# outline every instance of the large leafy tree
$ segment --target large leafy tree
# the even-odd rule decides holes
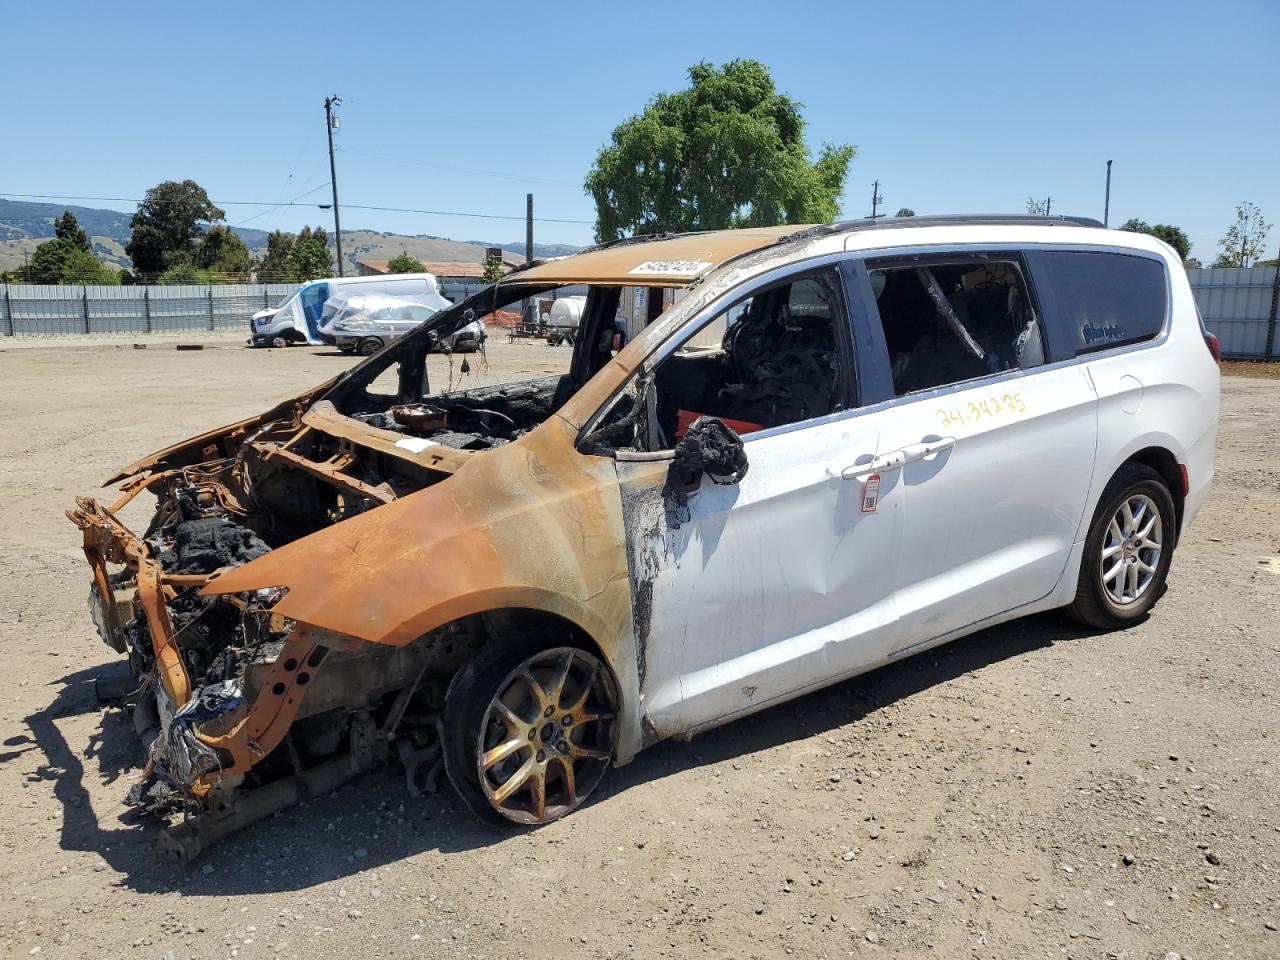
[[[804,140],[805,123],[798,103],[777,91],[767,67],[753,60],[734,60],[718,68],[704,61],[690,68],[690,88],[671,94],[658,94],[641,113],[623,122],[613,132],[610,143],[601,149],[584,185],[597,207],[596,237],[603,242],[629,234],[829,221],[838,215],[838,201],[855,148],[825,144],[813,161]]]
[[[1157,224],[1153,226],[1138,218],[1132,218],[1120,226],[1120,230],[1130,232],[1144,233],[1155,237],[1165,242],[1174,248],[1184,262],[1188,260],[1192,243],[1184,230],[1176,226],[1167,224]]]
[[[267,238],[267,248],[265,254],[254,266],[259,282],[284,282],[290,280],[289,267],[289,259],[295,240],[294,234],[278,230],[270,233]]]
[[[290,279],[301,282],[331,276],[333,272],[333,262],[328,249],[327,234],[323,227],[303,227],[293,245],[288,257]]]
[[[248,276],[251,258],[247,247],[239,236],[226,227],[220,226],[211,226],[205,233],[196,246],[192,262],[199,269],[209,271],[215,279]]]
[[[132,261],[136,272],[146,275],[158,274],[177,264],[191,263],[205,224],[221,221],[226,214],[211,202],[205,190],[192,180],[180,182],[166,181],[148,190],[131,221],[132,234],[125,249]]]
[[[1261,257],[1265,240],[1271,225],[1264,221],[1260,209],[1253,203],[1246,201],[1236,207],[1236,219],[1218,243],[1223,251],[1213,265],[1220,267],[1248,267],[1254,265]]]
[[[388,273],[392,274],[411,273],[420,273],[425,271],[424,263],[410,256],[403,251],[388,262]]]

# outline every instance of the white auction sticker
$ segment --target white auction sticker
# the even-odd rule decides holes
[[[648,261],[640,264],[629,271],[630,274],[637,275],[684,276],[693,277],[712,267],[711,261],[691,260],[669,260],[667,261]]]
[[[880,489],[881,478],[879,474],[872,474],[865,479],[861,510],[865,512],[875,512],[877,507]]]

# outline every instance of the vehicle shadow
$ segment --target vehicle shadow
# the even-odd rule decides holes
[[[175,891],[194,896],[218,896],[302,889],[433,851],[448,854],[499,844],[522,836],[521,831],[483,825],[467,812],[441,773],[438,793],[414,799],[407,794],[399,768],[390,766],[252,826],[219,843],[185,869],[170,863],[156,848],[160,828],[148,821],[135,822],[122,798],[144,758],[127,713],[117,710],[100,711],[92,683],[103,668],[88,668],[50,683],[58,691],[49,705],[25,718],[32,737],[13,738],[12,746],[41,749],[45,761],[27,778],[52,782],[54,795],[62,807],[61,849],[93,852],[122,876],[122,884],[140,892]],[[593,803],[607,803],[631,789],[695,767],[715,763],[857,723],[879,709],[974,670],[1056,643],[1091,635],[1095,632],[1050,613],[1002,625],[753,715],[750,722],[733,723],[701,735],[689,743],[668,742],[646,751],[630,764],[611,773]],[[83,753],[71,747],[56,721],[98,712],[102,720]],[[85,778],[94,778],[111,788],[94,803]],[[0,755],[0,764],[23,754]]]
[[[689,742],[667,741],[641,753],[631,764],[613,771],[604,783],[606,795],[619,793],[692,768],[722,762],[857,723],[878,710],[973,671],[1058,643],[1097,635],[1099,631],[1051,612],[1004,623],[778,705],[693,738]]]

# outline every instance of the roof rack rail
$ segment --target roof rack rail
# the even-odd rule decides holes
[[[1076,216],[1054,215],[1049,216],[1024,214],[949,214],[906,217],[891,217],[865,218],[835,222],[830,225],[831,232],[854,230],[913,227],[972,225],[1022,225],[1103,227],[1102,223],[1093,218]]]

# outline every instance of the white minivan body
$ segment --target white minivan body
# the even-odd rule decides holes
[[[792,290],[788,324],[812,312],[813,295],[797,286],[818,275],[840,288],[830,312],[852,323],[857,407],[780,426],[736,425],[750,470],[732,484],[705,484],[687,498],[678,522],[646,513],[628,523],[633,568],[644,572],[646,638],[697,637],[697,642],[649,642],[643,693],[647,721],[659,737],[707,728],[1011,618],[1080,603],[1085,591],[1114,595],[1114,611],[1091,622],[1117,625],[1119,617],[1142,616],[1162,587],[1176,536],[1194,518],[1211,485],[1220,382],[1215,340],[1204,333],[1180,257],[1152,236],[1064,224],[912,224],[908,221],[810,241],[801,257],[743,277],[695,318],[674,314],[684,325],[652,365],[678,357],[703,327],[725,322],[772,285]],[[1117,481],[1138,470],[1158,473],[1173,502],[1162,548],[1138,507],[1152,500],[1135,493],[1132,530],[1117,507],[1122,535],[1100,541],[1100,557],[1085,557],[1092,525]],[[1022,334],[989,343],[964,329],[983,297],[1016,319]],[[619,474],[629,505],[644,504],[651,464],[619,457]],[[924,336],[910,326],[926,316],[937,332]],[[707,352],[701,345],[685,354],[690,364]],[[953,360],[968,350],[968,366]]]
[[[251,344],[257,346],[297,343],[319,344],[326,343],[321,330],[338,303],[355,296],[377,294],[410,299],[439,311],[451,303],[442,296],[435,276],[429,273],[330,278],[308,281],[276,307],[256,312],[251,319]]]

